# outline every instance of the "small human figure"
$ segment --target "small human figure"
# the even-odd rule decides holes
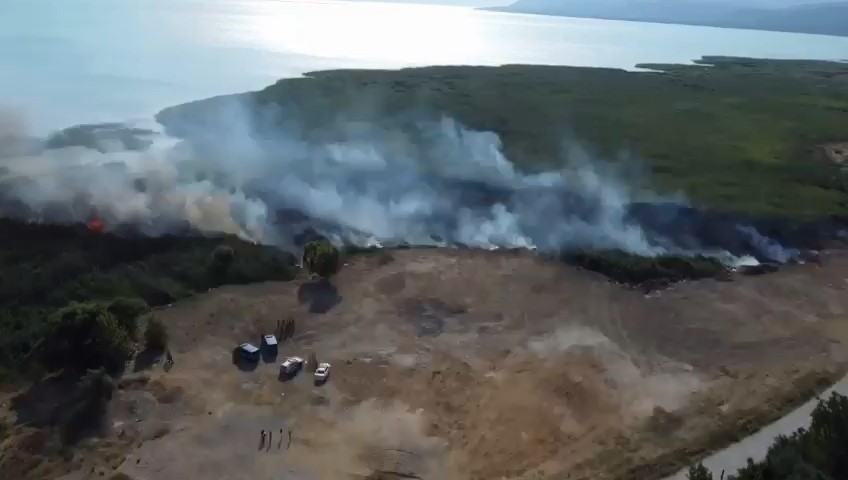
[[[289,449],[291,444],[292,438],[292,432],[290,428],[288,431],[288,439],[287,450]]]
[[[272,444],[272,432],[269,428],[268,435],[268,442],[267,449],[269,452]]]
[[[262,429],[261,432],[260,449],[265,445],[266,433],[264,429]]]
[[[283,429],[280,429],[280,438],[278,444],[278,450],[282,449],[281,448],[282,441],[283,437]]]

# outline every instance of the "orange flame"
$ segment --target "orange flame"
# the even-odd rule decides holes
[[[86,224],[89,230],[95,233],[103,233],[104,229],[104,225],[103,225],[102,221],[97,218],[93,218]]]

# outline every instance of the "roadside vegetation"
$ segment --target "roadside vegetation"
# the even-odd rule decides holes
[[[0,218],[0,317],[0,384],[25,373],[33,374],[69,366],[83,370],[103,368],[111,374],[119,370],[141,341],[137,319],[151,309],[223,284],[240,284],[270,280],[287,280],[294,277],[293,258],[277,249],[255,245],[230,237],[162,237],[120,236],[92,232],[84,226],[41,225]],[[144,338],[156,344],[162,340],[160,331],[152,339],[147,331]]]
[[[802,428],[790,435],[778,437],[770,447],[765,459],[759,462],[748,460],[748,464],[737,472],[726,477],[729,480],[835,480],[848,478],[848,397],[835,393],[827,399],[820,400],[812,415],[812,420],[809,428]],[[689,468],[688,480],[714,480],[715,476],[700,463]]]

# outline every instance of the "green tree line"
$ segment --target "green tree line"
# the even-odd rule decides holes
[[[46,225],[0,218],[0,373],[0,383],[23,375],[66,366],[113,371],[121,366],[141,340],[137,318],[148,310],[224,284],[240,284],[271,280],[288,280],[294,277],[293,257],[277,249],[257,245],[227,236],[206,237],[197,235],[150,237],[92,232],[84,226]],[[161,345],[164,333],[154,331],[148,341]]]
[[[813,412],[810,427],[800,429],[788,436],[778,436],[770,447],[765,458],[757,462],[749,459],[747,465],[734,474],[728,475],[727,480],[841,480],[848,479],[848,397],[835,393],[828,398],[820,400]],[[689,468],[688,480],[714,480],[714,475],[700,463]]]

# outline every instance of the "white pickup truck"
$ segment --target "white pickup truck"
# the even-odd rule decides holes
[[[327,380],[329,376],[331,365],[328,363],[320,363],[317,368],[313,374],[314,378],[316,382],[323,382]]]

